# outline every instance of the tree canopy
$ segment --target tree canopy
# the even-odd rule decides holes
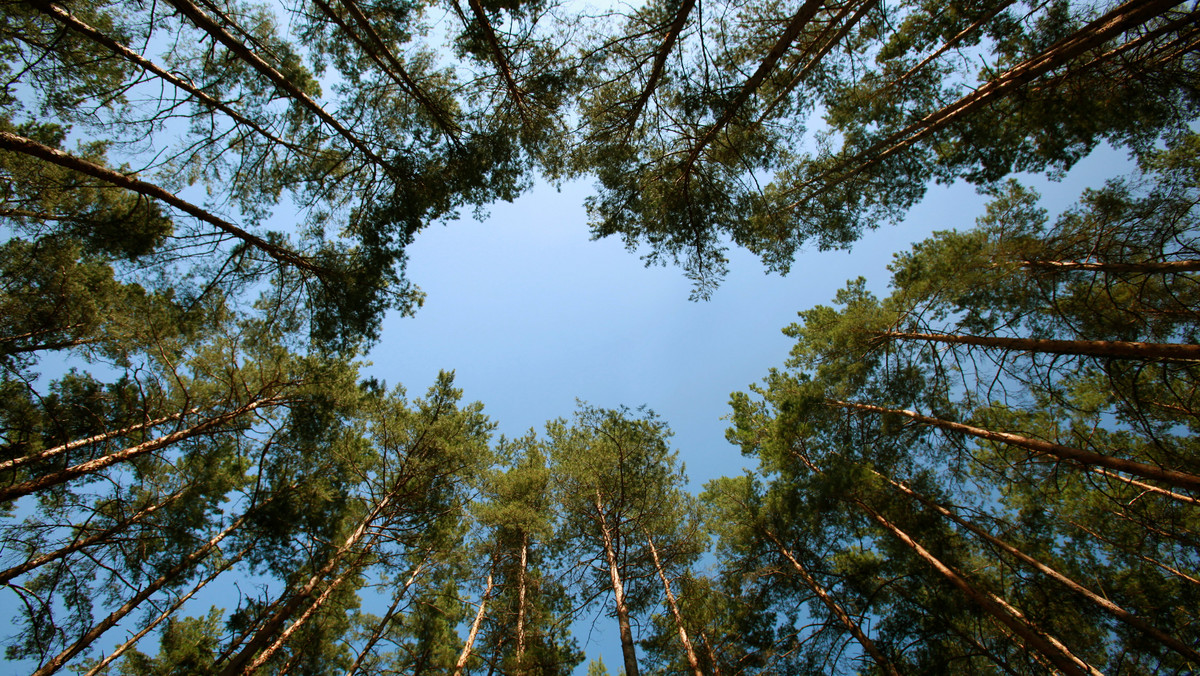
[[[0,8],[0,560],[8,660],[38,674],[548,674],[608,673],[602,660],[586,661],[573,626],[588,615],[618,628],[623,673],[760,674],[856,673],[1183,674],[1200,670],[1200,133],[1200,12],[1194,3],[979,0],[657,0],[598,8],[546,0],[299,0],[289,3],[8,0]],[[728,437],[752,468],[692,492],[668,423],[649,409],[587,405],[512,439],[443,372],[421,397],[376,379],[363,361],[389,312],[416,313],[426,296],[405,271],[412,244],[426,228],[519,196],[538,180],[595,183],[586,204],[593,238],[616,237],[648,263],[679,266],[700,301],[720,286],[734,247],[756,255],[768,271],[786,275],[803,248],[849,248],[869,230],[900,221],[934,184],[969,183],[989,200],[985,215],[895,253],[890,290],[880,298],[861,277],[787,328],[792,358],[730,401]],[[1134,168],[1084,192],[1072,208],[1050,214],[1024,175],[1060,176],[1103,144],[1130,155]]]

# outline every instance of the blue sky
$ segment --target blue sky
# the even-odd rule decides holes
[[[935,186],[902,224],[869,232],[849,251],[802,253],[788,276],[766,275],[758,259],[741,251],[730,250],[730,273],[709,302],[689,302],[690,283],[678,268],[647,267],[617,239],[590,241],[584,204],[591,183],[575,182],[560,190],[541,183],[514,203],[494,205],[485,221],[466,219],[423,231],[410,248],[409,277],[427,293],[426,305],[412,318],[388,317],[366,373],[407,388],[411,396],[422,395],[440,369],[453,370],[467,400],[481,400],[503,434],[515,436],[575,410],[577,398],[602,407],[647,405],[672,425],[674,441],[696,491],[709,479],[739,473],[748,462],[724,438],[729,395],[763,379],[770,367],[782,367],[792,343],[780,330],[796,320],[796,312],[829,302],[846,281],[862,274],[875,294],[886,294],[891,256],[937,230],[970,228],[987,201],[969,185]],[[1053,214],[1077,201],[1082,190],[1128,170],[1123,154],[1101,148],[1056,184],[1039,177],[1023,177],[1043,194],[1043,205]],[[600,617],[589,637],[587,622],[577,625],[577,636],[589,659],[601,655],[614,675],[621,662],[615,621]],[[586,660],[576,673],[586,673]]]

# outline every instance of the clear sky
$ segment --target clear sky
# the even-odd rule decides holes
[[[453,370],[467,401],[481,400],[503,434],[515,436],[575,410],[577,398],[602,407],[647,405],[672,425],[676,447],[697,492],[708,479],[739,473],[746,461],[724,438],[729,395],[763,378],[771,367],[782,367],[792,343],[780,330],[796,320],[796,312],[827,303],[848,279],[864,275],[875,294],[886,294],[892,255],[937,230],[970,228],[987,200],[965,184],[934,187],[902,224],[869,232],[851,251],[807,252],[799,257],[788,276],[766,275],[759,260],[739,250],[730,250],[730,273],[709,302],[689,302],[690,283],[678,268],[647,267],[617,239],[590,241],[583,201],[592,190],[589,182],[566,184],[560,192],[542,183],[514,203],[494,205],[485,221],[465,219],[421,232],[410,249],[408,276],[428,294],[426,305],[412,318],[388,317],[366,373],[406,387],[410,396],[421,396],[441,369]],[[1025,177],[1043,193],[1043,205],[1053,214],[1075,202],[1082,190],[1128,170],[1124,155],[1104,149],[1082,162],[1060,183]],[[589,660],[600,654],[614,675],[621,663],[615,620],[600,616],[589,639],[587,621],[575,629]],[[586,659],[576,673],[586,673]]]

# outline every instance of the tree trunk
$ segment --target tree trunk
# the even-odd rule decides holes
[[[518,582],[518,605],[516,635],[516,673],[521,676],[525,673],[524,664],[524,656],[526,639],[525,622],[528,557],[529,534],[523,531],[519,559]]]
[[[665,68],[666,62],[697,0],[683,0],[672,21],[654,58],[648,79],[640,94],[631,107],[625,119],[630,133],[636,125],[637,121],[656,88]]]
[[[453,676],[461,676],[472,651],[474,643],[485,616],[487,603],[493,590],[493,572],[489,569],[485,590],[480,600],[479,607],[461,652],[456,662]]]
[[[1195,361],[1200,360],[1200,345],[1171,343],[1153,343],[1122,341],[1058,340],[906,332],[884,331],[876,334],[879,338],[926,341],[950,344],[960,344],[1024,352],[1040,352],[1044,353],[1138,360]]]
[[[192,96],[206,105],[222,112],[238,123],[244,125],[271,141],[296,152],[304,152],[303,148],[278,137],[262,126],[239,113],[226,104],[210,96],[184,79],[173,74],[143,57],[135,51],[105,35],[100,31],[81,20],[62,7],[52,3],[42,4],[34,3],[37,8],[47,13],[68,27],[96,42],[133,64],[151,73]]]
[[[1200,667],[1200,654],[1179,640],[1163,632],[1109,600],[1095,593],[1061,573],[1004,541],[991,535],[973,524],[963,519],[953,512],[910,488],[906,485],[874,472],[878,476],[905,494],[913,498],[993,545],[1054,580],[1128,625],[1137,629],[1150,636],[1179,653]]]
[[[385,496],[358,525],[329,558],[327,562],[301,586],[293,592],[287,601],[282,600],[288,596],[286,590],[272,606],[277,608],[263,623],[236,655],[232,657],[219,673],[223,676],[246,675],[262,662],[255,662],[254,666],[249,666],[258,652],[267,648],[274,635],[331,572],[336,569],[348,552],[356,546],[366,535],[367,531],[374,521],[390,504],[396,492],[394,487],[392,492]]]
[[[1116,263],[1077,261],[1024,260],[1019,262],[1022,267],[1038,270],[1056,271],[1063,270],[1079,270],[1118,273],[1171,273],[1200,271],[1200,260],[1186,260],[1133,263]]]
[[[715,139],[720,132],[734,117],[746,102],[758,89],[780,60],[803,29],[824,5],[824,0],[807,0],[793,16],[782,34],[759,65],[756,71],[744,84],[736,96],[725,106],[720,118],[702,133],[691,148],[680,173],[685,182],[690,175],[692,167],[699,158],[704,148]]]
[[[428,557],[416,566],[403,586],[397,594],[391,605],[381,620],[376,626],[367,642],[347,671],[344,676],[353,676],[358,670],[362,662],[381,638],[391,620],[396,613],[400,603],[405,596],[408,590],[415,582],[418,576],[429,561]]]
[[[57,671],[68,661],[84,650],[106,631],[118,623],[144,601],[167,585],[174,582],[200,562],[227,536],[242,525],[246,518],[245,514],[238,519],[157,579],[112,613],[104,620],[94,626],[72,645],[44,664],[34,672],[32,676],[47,676]]]
[[[160,187],[55,149],[32,140],[0,130],[0,148],[38,158],[59,166],[88,175],[114,185],[164,202],[215,227],[219,230],[236,238],[279,262],[314,274],[320,277],[328,277],[328,272],[301,255],[266,241],[199,207],[179,198],[172,193]]]
[[[768,538],[774,543],[778,551],[787,559],[805,584],[849,631],[876,663],[884,673],[894,676],[899,676],[897,669],[878,649],[873,642],[846,611],[841,607],[791,553],[782,544],[773,533],[767,533]]]
[[[894,535],[971,600],[1011,630],[1028,645],[1047,657],[1057,668],[1068,674],[1088,674],[1092,676],[1104,676],[1098,670],[1072,654],[1060,641],[1036,628],[1025,619],[1022,613],[994,594],[981,592],[970,585],[963,577],[932,554],[904,532],[865,503],[855,500],[856,504],[870,517]]]
[[[932,112],[844,161],[797,186],[796,191],[815,188],[833,178],[844,182],[893,155],[976,110],[1008,96],[1018,89],[1068,62],[1072,59],[1156,18],[1178,4],[1178,0],[1129,0],[1074,33],[1048,47],[1041,53],[1013,67],[951,104]],[[808,201],[807,193],[788,205],[792,210]]]
[[[34,492],[66,482],[77,477],[92,473],[114,464],[119,463],[204,433],[213,428],[228,422],[264,406],[273,406],[282,403],[284,399],[277,396],[252,401],[228,412],[220,414],[184,430],[180,430],[134,446],[15,485],[0,489],[0,502],[16,499]]]
[[[521,91],[514,78],[510,63],[479,0],[467,0],[477,23],[482,30],[497,67],[505,83],[506,88],[517,107],[523,119],[527,121],[528,109]],[[694,2],[694,0],[685,0],[685,2]]]
[[[1102,468],[1093,467],[1089,470],[1095,474],[1110,478],[1134,487],[1181,502],[1195,506],[1200,506],[1200,500],[1192,497],[1168,490],[1129,478]]]
[[[358,150],[373,163],[389,172],[392,168],[379,157],[358,138],[327,112],[316,102],[292,83],[286,77],[248,48],[239,40],[230,34],[189,0],[166,0],[195,25],[214,39],[219,42],[269,80],[283,92],[306,108]]]
[[[48,553],[29,559],[25,563],[14,566],[0,573],[0,586],[4,585],[16,577],[51,562],[64,557],[72,553],[103,541],[133,525],[183,496],[187,489],[186,487],[179,490],[157,503],[140,510],[128,518],[105,529]]]
[[[903,416],[937,428],[954,431],[993,441],[1001,442],[1053,457],[1087,466],[1099,466],[1188,489],[1200,490],[1200,476],[1161,468],[1143,463],[1113,457],[1075,448],[1009,433],[993,431],[922,415],[910,410],[891,409],[865,404],[828,400],[831,405],[852,409]]]
[[[148,624],[109,654],[88,671],[84,676],[97,676],[110,664],[139,642],[147,634],[181,608],[188,600],[212,581],[235,565],[251,551],[252,546],[244,549],[222,566],[198,583],[186,594],[180,597],[169,607]]]
[[[26,456],[0,462],[0,471],[6,470],[24,465],[33,462],[41,461],[71,450],[161,425],[199,412],[200,408],[191,409],[112,431],[105,432],[57,446]]]
[[[680,612],[670,586],[669,581],[662,566],[655,546],[651,537],[647,534],[647,541],[657,573],[664,586],[666,600],[670,611],[675,621],[680,639],[684,647],[689,667],[696,676],[704,676],[700,668],[692,643],[689,638]]]
[[[615,549],[613,536],[604,516],[602,502],[597,492],[595,505],[602,535],[605,554],[609,569],[619,627],[626,676],[639,676],[638,667],[628,608],[626,602]]]

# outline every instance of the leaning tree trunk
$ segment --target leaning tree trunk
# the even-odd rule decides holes
[[[108,431],[84,438],[76,440],[25,456],[12,459],[0,463],[0,471],[22,466],[31,462],[39,462],[71,450],[152,428],[199,412],[200,408],[192,408],[188,410],[129,426],[116,430]]]
[[[897,669],[879,650],[872,640],[868,637],[858,624],[829,594],[816,580],[813,576],[782,544],[773,533],[767,533],[768,538],[775,544],[778,551],[788,560],[803,582],[848,630],[884,672],[893,676],[899,676]]]
[[[1113,273],[1171,273],[1200,271],[1200,260],[1152,261],[1133,263],[1042,260],[1023,260],[1018,263],[1023,267],[1036,270],[1055,271],[1063,270],[1067,271],[1078,270]]]
[[[489,570],[486,582],[485,590],[480,600],[479,607],[461,652],[456,662],[453,676],[461,676],[466,664],[469,659],[480,628],[485,617],[487,604],[493,589],[493,571]],[[493,569],[495,564],[493,560]]]
[[[1028,645],[1049,659],[1057,668],[1070,675],[1104,676],[1099,671],[1070,652],[1066,646],[1030,623],[1021,612],[996,595],[979,591],[956,571],[936,557],[903,531],[862,501],[854,500],[856,504],[870,517],[890,532],[972,601],[1018,636]]]
[[[281,263],[321,276],[329,277],[327,271],[313,263],[308,258],[258,237],[198,206],[184,200],[163,188],[47,146],[36,141],[0,130],[0,148],[38,158],[51,163],[98,179],[113,185],[166,203],[225,232]]]
[[[248,516],[244,515],[238,519],[151,583],[102,621],[91,628],[73,644],[33,672],[33,676],[47,676],[57,671],[67,662],[86,649],[105,632],[116,625],[143,602],[164,587],[180,579],[218,546],[220,542],[242,525]]]
[[[1004,432],[998,432],[923,415],[909,410],[887,408],[866,404],[833,400],[827,400],[830,405],[857,410],[902,416],[933,427],[963,433],[992,441],[1002,442],[1038,453],[1087,466],[1098,466],[1166,483],[1181,488],[1200,490],[1200,476],[1178,471],[1165,469],[1153,465],[1100,454],[1085,450]]]
[[[1111,601],[1090,590],[1079,583],[1006,542],[988,533],[974,524],[967,521],[948,509],[904,484],[874,472],[878,476],[900,491],[918,501],[996,547],[1050,578],[1126,624],[1152,637],[1200,667],[1200,654],[1175,637],[1169,635]]]
[[[1059,340],[963,335],[890,331],[875,333],[878,338],[887,339],[915,340],[951,344],[958,344],[1017,351],[1138,360],[1193,361],[1200,360],[1200,345],[1172,343],[1152,343],[1128,341]]]
[[[696,676],[704,676],[701,670],[691,641],[688,636],[681,614],[664,569],[662,565],[652,538],[647,534],[647,541],[657,573],[664,587],[667,604],[676,624],[679,636],[685,650],[687,660],[690,668]]]
[[[219,414],[191,427],[162,436],[40,477],[0,489],[0,502],[11,500],[42,490],[97,471],[120,462],[124,462],[183,440],[205,433],[214,428],[234,420],[261,407],[279,405],[285,400],[277,396],[254,400],[227,412]]]
[[[375,627],[371,635],[351,666],[346,671],[344,676],[352,676],[357,672],[363,661],[370,653],[376,643],[380,640],[398,609],[409,588],[413,585],[425,566],[429,562],[429,558],[427,558],[416,566],[401,589],[397,593],[391,605],[380,621]]]

